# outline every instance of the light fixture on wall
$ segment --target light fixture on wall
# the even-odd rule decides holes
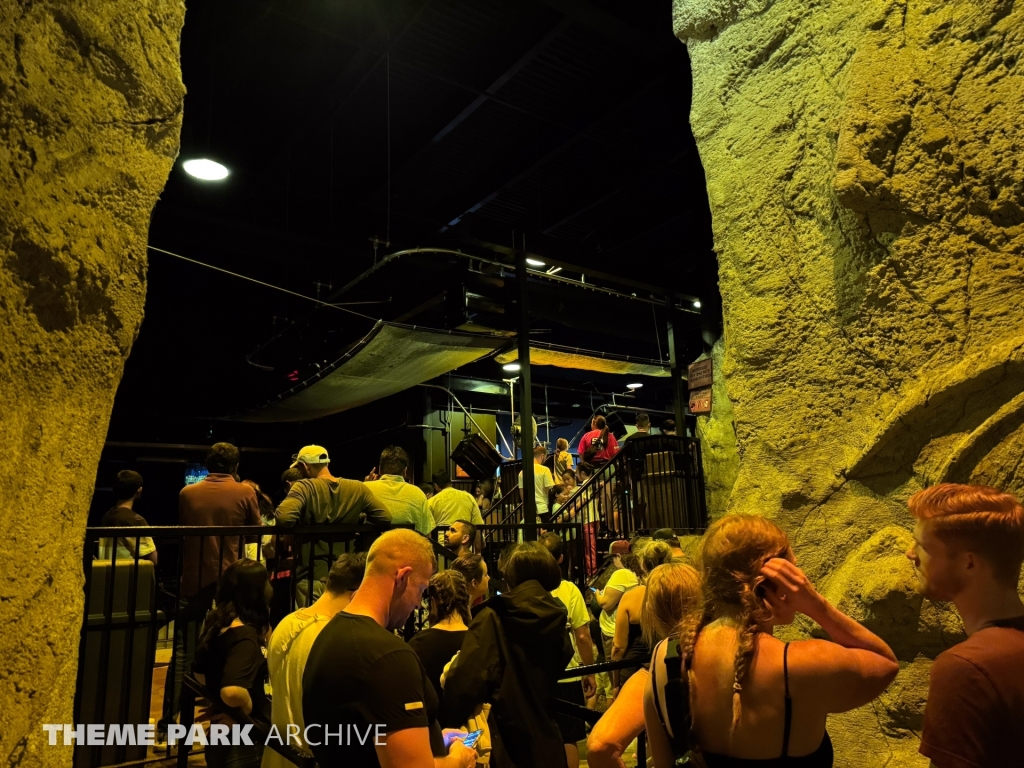
[[[502,367],[504,371],[509,372],[517,372],[521,370],[521,365],[517,362],[511,362],[503,365]]]
[[[545,262],[532,258],[528,258],[525,260],[528,265],[535,267],[541,267],[546,266]]]
[[[701,303],[699,300],[695,300],[692,306],[696,309],[700,309],[701,307]]]
[[[198,179],[206,181],[217,181],[225,179],[229,174],[228,169],[223,165],[215,161],[203,158],[198,158],[185,161],[182,166],[186,173]]]

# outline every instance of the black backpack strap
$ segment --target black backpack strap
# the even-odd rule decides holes
[[[691,750],[691,736],[692,718],[689,707],[689,683],[688,678],[689,660],[684,660],[678,639],[673,639],[668,642],[665,656],[666,678],[665,689],[665,705],[668,725],[671,730],[671,740],[674,754],[679,758]]]

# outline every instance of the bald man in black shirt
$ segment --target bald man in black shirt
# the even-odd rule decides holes
[[[418,606],[437,564],[430,541],[411,530],[392,530],[381,535],[369,550],[363,582],[348,606],[324,628],[312,646],[303,676],[303,714],[307,727],[308,742],[319,765],[352,768],[473,768],[477,752],[454,739],[449,750],[435,716],[439,700],[415,651],[390,631],[403,626],[413,610]]]

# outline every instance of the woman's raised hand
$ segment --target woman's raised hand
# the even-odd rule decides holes
[[[766,600],[775,609],[784,606],[814,618],[822,614],[827,602],[816,590],[814,586],[802,571],[788,559],[774,558],[765,563],[760,573],[767,579],[764,583]]]

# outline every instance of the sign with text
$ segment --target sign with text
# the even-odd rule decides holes
[[[694,414],[708,414],[711,412],[712,394],[712,389],[709,387],[703,389],[695,390],[690,393],[689,404],[689,410]]]
[[[706,359],[695,362],[688,367],[688,388],[692,390],[705,388],[711,386],[713,382],[713,364],[711,359]]]

